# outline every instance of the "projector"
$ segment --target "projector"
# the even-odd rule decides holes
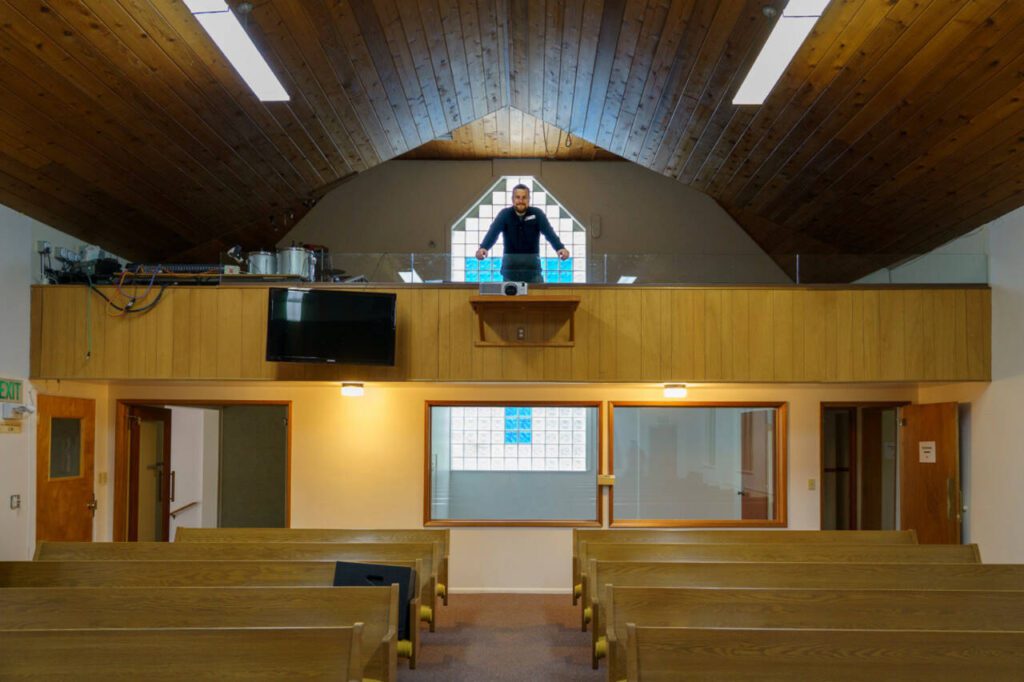
[[[527,295],[528,291],[528,286],[527,282],[508,281],[503,282],[481,282],[479,286],[479,293],[482,295],[497,295],[516,296]]]

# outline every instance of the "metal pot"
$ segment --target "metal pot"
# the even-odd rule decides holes
[[[277,273],[275,254],[265,251],[255,251],[249,253],[247,259],[247,269],[249,274],[258,275],[271,275]]]
[[[309,281],[313,281],[315,257],[311,251],[300,247],[289,247],[277,249],[277,274],[294,276]]]

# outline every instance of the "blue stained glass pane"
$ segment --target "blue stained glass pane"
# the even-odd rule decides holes
[[[518,421],[518,429],[521,430],[527,430],[527,431],[532,429],[532,420],[527,418],[520,418]]]
[[[557,258],[544,258],[544,269],[551,271],[558,270],[558,262],[559,262]]]
[[[477,282],[479,277],[479,273],[472,271],[466,271],[466,282]]]
[[[520,417],[532,417],[532,407],[520,407],[518,413]]]
[[[505,418],[505,428],[506,432],[512,431],[517,428],[517,420],[513,418]]]
[[[466,271],[475,271],[479,269],[479,262],[474,258],[466,258]]]
[[[518,415],[518,408],[514,407],[505,407],[505,417],[514,417]]]
[[[519,444],[530,444],[532,439],[532,431],[519,431]]]
[[[572,259],[570,258],[559,262],[559,270],[562,271],[567,271],[565,270],[572,271]]]
[[[504,434],[504,442],[507,444],[516,444],[518,441],[518,432],[514,431],[510,431],[506,430]]]

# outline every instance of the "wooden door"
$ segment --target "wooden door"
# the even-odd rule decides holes
[[[72,398],[38,395],[36,490],[36,540],[63,541],[91,541],[95,509],[94,478],[95,401],[91,399]]]
[[[901,529],[915,529],[920,543],[960,543],[961,533],[958,420],[958,403],[941,403],[937,404],[910,405],[900,408],[900,469],[899,484]]]
[[[133,406],[128,410],[128,420],[130,439],[129,462],[128,541],[169,541],[169,516],[171,499],[173,495],[171,469],[171,410],[153,407]]]

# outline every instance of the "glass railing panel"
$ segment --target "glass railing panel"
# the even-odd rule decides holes
[[[772,255],[759,254],[592,254],[578,264],[581,272],[574,272],[574,278],[585,271],[585,284],[654,286],[661,285],[750,285],[825,284],[911,285],[916,284],[986,284],[988,280],[988,255],[978,253],[937,253],[896,256],[889,254],[798,254]],[[317,264],[317,281],[428,284],[453,283],[453,263],[448,253],[331,253]],[[582,283],[568,281],[546,283],[576,286]],[[456,275],[464,282],[467,273],[460,270]]]

